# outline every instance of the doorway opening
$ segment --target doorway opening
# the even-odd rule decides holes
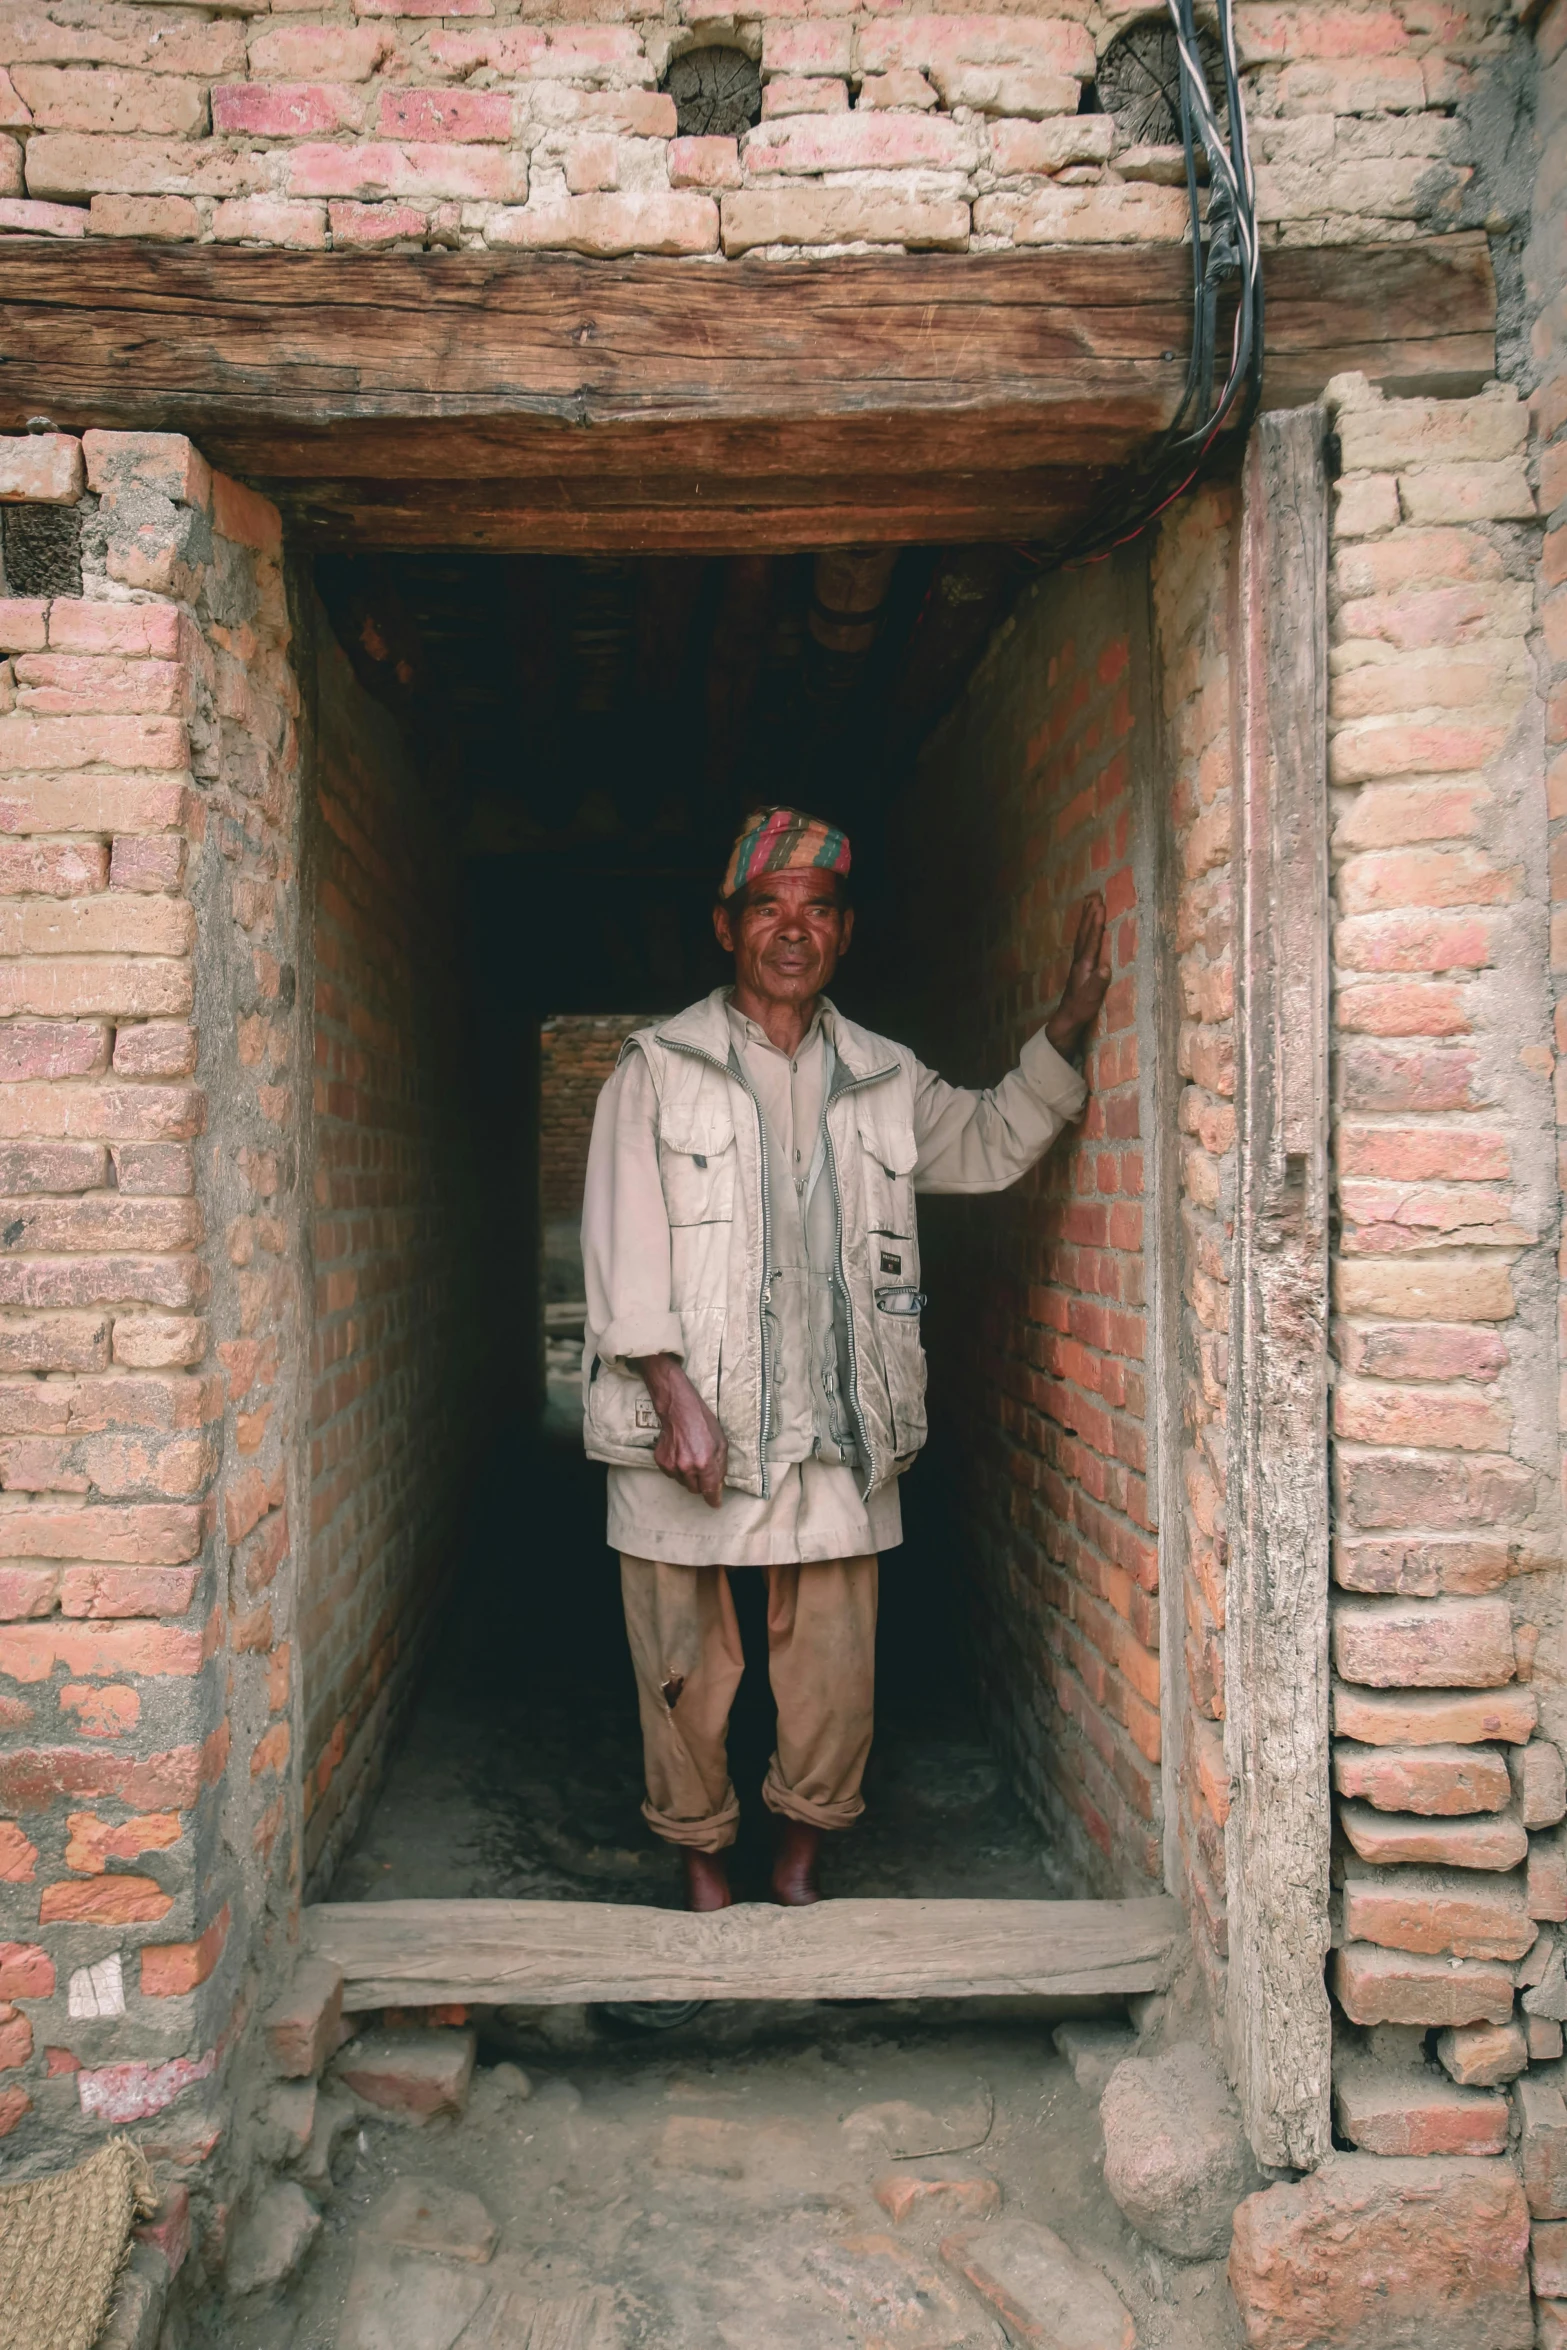
[[[933,1440],[904,1486],[905,1545],[883,1560],[878,1722],[864,1821],[830,1856],[830,1892],[1046,1899],[1150,1894],[1161,1886],[1159,1603],[1148,1402],[1144,1139],[1153,1129],[1157,836],[1146,565],[1137,557],[1034,583],[1008,548],[707,557],[416,555],[319,558],[313,576],[312,730],[322,819],[314,842],[318,1373],[312,1460],[318,1573],[305,1638],[308,1840],[313,1891],[341,1900],[509,1896],[675,1905],[676,1864],[644,1830],[634,1689],[603,1526],[603,1472],[582,1461],[571,1355],[582,1304],[573,1239],[591,1104],[628,1031],[723,982],[709,917],[717,868],[746,810],[782,798],[826,812],[853,837],[859,931],[834,999],[959,1084],[995,1083],[1054,1003],[1083,893],[1105,893],[1115,979],[1089,1058],[1089,1111],[1040,1169],[1000,1197],[921,1200]],[[745,1815],[736,1883],[764,1875],[760,1782],[771,1740],[758,1576],[735,1577],[750,1662],[731,1741]]]

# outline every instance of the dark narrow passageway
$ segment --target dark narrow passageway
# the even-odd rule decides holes
[[[423,1273],[391,1316],[414,1355],[441,1299],[471,1294],[470,1457],[430,1461],[449,1514],[427,1546],[425,1613],[343,1597],[386,1728],[381,1792],[346,1831],[312,1889],[344,1898],[527,1896],[674,1903],[679,1864],[643,1822],[640,1735],[615,1562],[604,1540],[604,1471],[583,1461],[569,1376],[576,1206],[542,1178],[548,1024],[655,1019],[726,979],[710,921],[721,858],[747,810],[772,797],[822,809],[852,834],[858,931],[833,995],[844,1015],[901,1040],[958,1085],[996,1083],[1056,1000],[1082,895],[1104,889],[1120,922],[1115,1024],[1084,1128],[1004,1199],[934,1200],[921,1210],[932,1441],[904,1485],[904,1543],[882,1560],[877,1715],[864,1821],[828,1847],[825,1889],[843,1895],[1069,1897],[1157,1884],[1155,1562],[1143,1469],[1140,1059],[1128,962],[1138,952],[1129,740],[1139,722],[1145,577],[1132,566],[1028,593],[1008,620],[1022,559],[1004,549],[713,558],[335,557],[317,567],[326,621],[360,686],[394,715],[452,915],[421,938],[413,988],[443,986],[451,1010],[417,1083],[396,1060],[396,1019],[386,1017],[385,1151],[400,1161],[434,1102],[461,1179],[403,1197],[365,1282],[397,1289],[399,1232],[418,1232]],[[735,1889],[761,1897],[772,1826],[759,1794],[772,1742],[761,1576],[735,1577],[749,1666],[732,1725],[732,1773],[745,1812]],[[350,1117],[340,1138],[345,1216],[384,1207]],[[353,1514],[353,1476],[327,1458],[333,1505]]]
[[[452,1611],[382,1791],[332,1891],[335,1899],[534,1897],[679,1905],[679,1865],[641,1821],[641,1750],[614,1556],[604,1546],[603,1470],[583,1460],[576,1431],[558,1408],[539,1429],[513,1428],[497,1444],[479,1494]],[[962,1661],[960,1607],[947,1570],[939,1477],[915,1472],[923,1490],[906,1515],[911,1539],[882,1561],[878,1736],[866,1782],[867,1815],[829,1849],[827,1890],[842,1895],[1048,1897],[1066,1890],[1052,1874],[1039,1831],[1012,1794],[986,1740]],[[731,1763],[744,1810],[734,1878],[740,1898],[762,1898],[770,1853],[769,1820],[758,1793],[771,1743],[760,1574],[738,1570],[734,1580],[749,1666],[732,1722]]]

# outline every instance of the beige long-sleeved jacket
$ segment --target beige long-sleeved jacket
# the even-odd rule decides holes
[[[632,1035],[599,1102],[590,1152],[582,1229],[588,1314],[584,1362],[584,1434],[589,1457],[646,1468],[659,1427],[650,1394],[630,1363],[657,1352],[674,1353],[726,1433],[729,1486],[766,1496],[769,1405],[764,1319],[769,1214],[762,1112],[732,1043],[723,989],[670,1020]],[[1085,1102],[1085,1083],[1038,1032],[1024,1049],[1021,1064],[993,1089],[952,1088],[904,1047],[855,1025],[828,1004],[823,1009],[836,1065],[824,1115],[840,1232],[839,1292],[848,1328],[854,1417],[864,1490],[872,1493],[908,1466],[926,1437],[919,1253],[914,1197],[918,1190],[978,1193],[1005,1188],[1032,1167]]]

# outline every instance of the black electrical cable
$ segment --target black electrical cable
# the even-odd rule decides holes
[[[1178,56],[1180,123],[1192,230],[1193,321],[1185,384],[1170,424],[1141,458],[1122,490],[1062,546],[1028,550],[1037,565],[1053,568],[1100,560],[1137,535],[1200,477],[1222,439],[1246,433],[1260,400],[1264,337],[1263,286],[1255,210],[1255,187],[1236,56],[1231,0],[1216,0],[1227,122],[1221,126],[1202,66],[1193,0],[1167,0]],[[1229,355],[1222,385],[1216,394],[1218,305],[1221,287],[1239,279]],[[1209,189],[1206,218],[1201,206],[1199,149],[1207,162]]]

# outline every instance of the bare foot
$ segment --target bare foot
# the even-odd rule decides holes
[[[687,1910],[695,1912],[716,1911],[732,1905],[732,1896],[723,1861],[716,1855],[687,1848],[684,1852]]]
[[[783,1906],[809,1906],[822,1898],[817,1881],[817,1866],[822,1833],[820,1829],[792,1819],[783,1819],[780,1827],[771,1879],[771,1889],[774,1901]]]

